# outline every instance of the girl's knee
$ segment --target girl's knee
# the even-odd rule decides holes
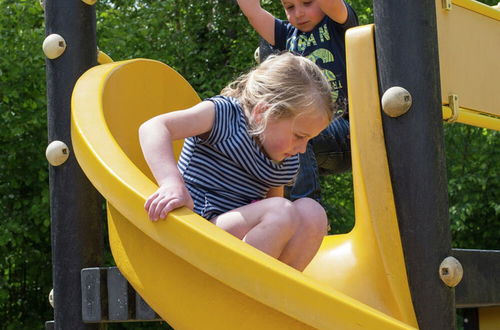
[[[300,222],[301,230],[305,231],[311,235],[315,235],[322,236],[326,235],[328,228],[328,221],[326,213],[323,207],[316,201],[312,199],[308,198],[302,198],[293,202],[297,211],[300,216]]]
[[[294,203],[289,200],[285,198],[279,197],[273,197],[268,200],[272,200],[271,206],[267,214],[271,221],[278,223],[283,227],[287,228],[293,232],[297,230],[299,226],[301,221],[300,217],[297,213],[297,209]]]

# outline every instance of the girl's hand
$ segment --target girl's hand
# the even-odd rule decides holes
[[[165,218],[170,211],[183,206],[193,209],[194,205],[193,201],[187,189],[184,184],[175,184],[162,184],[157,191],[146,200],[145,208],[151,221],[155,221]]]

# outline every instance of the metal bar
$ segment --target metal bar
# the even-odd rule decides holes
[[[500,131],[500,118],[491,117],[468,109],[460,108],[459,107],[457,119],[454,122],[470,125],[478,127]],[[443,116],[443,120],[448,121],[452,116],[452,112],[451,108],[447,106],[442,107]]]
[[[54,321],[46,321],[45,324],[45,330],[54,330]]]

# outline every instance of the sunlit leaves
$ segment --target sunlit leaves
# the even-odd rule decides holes
[[[2,272],[2,278],[0,282],[0,314],[3,320],[2,324],[7,328],[38,328],[44,319],[50,319],[50,308],[44,303],[51,284],[50,245],[47,169],[44,153],[47,142],[44,58],[41,47],[44,38],[43,11],[38,1],[16,1],[0,0],[0,44],[3,52],[0,58],[0,142],[2,149],[0,156],[0,211],[2,215],[2,226],[0,226],[0,268]]]
[[[500,249],[500,180],[500,136],[499,132],[457,124],[445,126],[447,164],[448,172],[450,211],[451,226],[454,240],[454,246],[466,248]]]

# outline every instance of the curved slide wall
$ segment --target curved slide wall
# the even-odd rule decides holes
[[[348,65],[351,111],[353,167],[356,213],[356,224],[351,233],[326,237],[318,254],[304,273],[298,272],[244,243],[185,208],[172,212],[165,221],[150,222],[143,208],[145,199],[157,188],[140,151],[137,131],[140,124],[151,117],[164,112],[187,108],[199,101],[197,94],[179,74],[160,62],[142,59],[111,63],[94,67],[83,75],[76,84],[72,100],[72,137],[74,150],[80,165],[93,184],[107,200],[110,243],[117,266],[132,285],[158,314],[176,329],[409,329],[417,327],[407,281],[384,146],[378,98],[373,40],[373,26],[365,26],[348,31]],[[175,146],[178,153],[181,146],[180,142]]]

